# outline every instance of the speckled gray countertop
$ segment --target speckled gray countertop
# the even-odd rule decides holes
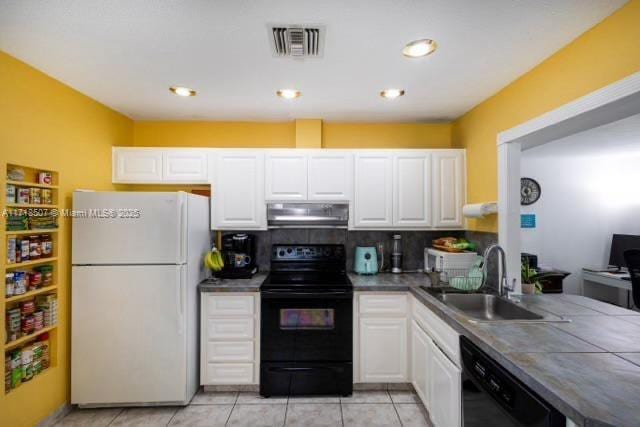
[[[570,322],[519,323],[509,322],[474,322],[464,315],[452,309],[420,287],[430,285],[429,276],[421,273],[381,274],[373,276],[349,275],[355,291],[408,291],[458,332],[464,335],[523,382],[578,425],[591,426],[640,426],[640,407],[637,403],[640,392],[640,313],[631,311],[582,296],[563,295],[522,296],[521,305],[548,318],[570,320]],[[267,273],[261,273],[250,279],[224,280],[214,283],[204,282],[199,286],[203,292],[257,292]]]
[[[214,280],[210,279],[205,280],[199,284],[200,292],[259,292],[261,285],[268,273],[258,273],[249,279],[218,279]]]
[[[558,316],[571,322],[520,323],[506,322],[474,322],[462,314],[448,307],[423,289],[413,287],[409,290],[419,300],[457,331],[468,338],[495,360],[578,425],[591,426],[640,426],[640,407],[637,403],[640,392],[640,313],[627,310],[585,297],[570,295],[555,295],[523,296],[520,304],[529,309],[544,315]]]

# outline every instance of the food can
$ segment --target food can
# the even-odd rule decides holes
[[[20,244],[21,260],[23,262],[27,261],[30,259],[29,255],[30,249],[29,244],[30,246],[30,240],[25,238],[25,239],[20,240]]]
[[[29,237],[29,256],[31,260],[36,260],[40,258],[42,253],[42,249],[41,245],[40,236],[38,235],[32,235],[30,236]]]
[[[16,186],[11,184],[7,184],[6,187],[6,203],[16,203]]]
[[[35,290],[42,286],[43,278],[43,274],[37,271],[33,271],[28,274],[28,278],[29,284],[28,283],[29,290]]]
[[[38,181],[40,184],[44,184],[51,185],[52,183],[52,173],[48,172],[39,172],[38,175]]]
[[[41,238],[41,255],[43,258],[47,257],[51,257],[53,254],[53,242],[50,235],[42,235]]]
[[[14,272],[14,295],[21,295],[25,293],[26,293],[27,284],[26,283],[26,273],[23,271],[18,271]]]
[[[16,263],[16,252],[17,236],[13,235],[9,235],[8,237],[7,235],[7,264],[12,264]]]
[[[18,188],[17,191],[17,203],[22,204],[28,204],[30,201],[30,189],[28,188]]]
[[[14,296],[14,292],[15,286],[14,277],[13,273],[6,273],[5,278],[6,291],[5,294],[7,298],[10,297]]]
[[[53,204],[52,191],[51,189],[41,189],[41,203],[44,204]]]
[[[39,188],[31,188],[29,189],[30,193],[30,203],[33,204],[41,204],[41,189]]]

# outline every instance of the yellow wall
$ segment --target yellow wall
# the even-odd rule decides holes
[[[71,208],[71,191],[77,188],[94,189],[113,189],[111,182],[111,147],[115,145],[130,145],[133,131],[132,121],[6,54],[0,51],[0,86],[2,90],[0,97],[0,163],[9,162],[60,171],[61,201],[66,208]],[[69,400],[70,260],[70,225],[68,220],[62,218],[59,272],[59,292],[58,366],[41,378],[35,379],[5,396],[3,384],[0,394],[0,426],[31,426],[42,420]],[[4,313],[4,303],[2,299],[0,310]]]
[[[328,123],[324,122],[322,130],[323,148],[450,148],[452,127],[451,123],[423,124],[419,123],[413,124],[381,123]]]
[[[134,127],[134,146],[158,146],[193,147],[294,148],[296,144],[296,125],[294,121],[270,123],[246,122],[200,122],[167,121],[163,122],[135,122]],[[451,148],[451,123],[425,124],[363,123],[332,123],[322,122],[322,148]]]
[[[219,122],[159,121],[143,121],[134,123],[134,145],[139,146],[176,147],[207,147],[240,148],[268,147],[295,148],[295,122]]]
[[[453,145],[467,149],[468,175],[468,203],[497,200],[497,162],[496,139],[498,133],[560,106],[640,70],[640,0],[633,0],[626,5],[514,82],[455,121],[453,128]],[[497,231],[496,215],[487,220],[469,221],[469,229],[483,231]]]

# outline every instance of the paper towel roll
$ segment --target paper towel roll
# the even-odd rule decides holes
[[[491,203],[486,203],[468,204],[463,206],[463,215],[468,218],[483,218],[484,216],[497,213],[497,202],[489,202]]]

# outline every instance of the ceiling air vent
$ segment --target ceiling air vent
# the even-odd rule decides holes
[[[324,34],[324,29],[319,26],[306,27],[298,26],[270,26],[271,36],[271,42],[274,56],[281,57],[306,58],[309,57],[318,57],[322,56],[322,49]]]

